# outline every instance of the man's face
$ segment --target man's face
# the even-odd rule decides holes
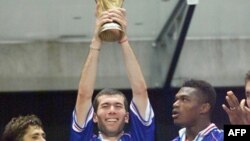
[[[197,95],[197,91],[195,88],[187,87],[182,87],[178,92],[175,97],[175,101],[173,104],[172,118],[173,118],[175,124],[182,126],[187,127],[194,125],[199,118],[200,109],[201,105],[201,101]]]
[[[25,134],[23,138],[23,141],[46,141],[45,133],[41,127],[35,126],[29,126],[28,129],[27,129]]]
[[[250,106],[250,80],[249,80],[246,82],[245,89],[246,101],[249,108]]]
[[[123,97],[119,95],[103,95],[98,98],[99,104],[97,108],[97,113],[95,113],[94,118],[94,123],[95,121],[98,125],[98,127],[102,134],[106,136],[112,137],[119,136],[119,135],[123,130],[125,123],[128,123],[128,118],[129,120],[128,113],[129,112],[126,112],[124,104],[124,97]]]

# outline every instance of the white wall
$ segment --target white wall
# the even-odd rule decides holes
[[[174,77],[173,86],[179,86],[185,78],[189,78],[204,79],[216,86],[242,86],[244,83],[244,75],[250,68],[250,16],[248,16],[250,4],[250,0],[200,0],[195,10],[194,16],[189,29],[187,40],[185,43]],[[77,89],[78,82],[83,63],[87,55],[89,43],[70,43],[48,42],[28,42],[30,43],[12,44],[0,44],[0,91],[60,90]],[[132,45],[141,65],[149,87],[160,87],[164,82],[167,69],[169,62],[169,51],[162,49],[157,49],[152,47],[152,41],[134,41]],[[96,88],[110,87],[119,88],[128,88],[129,86],[124,68],[122,62],[121,53],[117,45],[108,44],[102,52],[100,63]],[[150,23],[151,19],[147,19]]]

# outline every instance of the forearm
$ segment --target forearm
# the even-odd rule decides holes
[[[86,61],[82,70],[79,85],[79,92],[82,93],[84,92],[84,95],[88,97],[92,97],[93,92],[96,78],[97,67],[99,55],[100,49],[100,43],[98,42],[92,41]]]
[[[128,78],[131,85],[131,86],[133,93],[138,94],[145,94],[145,92],[147,89],[146,83],[142,72],[140,66],[132,49],[129,43],[130,42],[124,42],[122,45],[121,43],[123,52],[125,64],[127,71]]]
[[[94,90],[94,88],[96,77],[97,68],[98,60],[100,50],[100,42],[92,41],[87,58],[82,71],[78,88],[78,92],[76,104],[76,115],[78,120],[78,124],[83,125],[84,122],[87,115],[88,110],[91,106],[91,101]]]
[[[148,96],[146,83],[143,76],[141,69],[134,53],[128,42],[128,41],[121,43],[124,59],[128,77],[132,90],[133,96],[133,100],[137,107],[142,117],[145,117],[145,111],[147,106]]]

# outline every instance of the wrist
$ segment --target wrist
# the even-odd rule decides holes
[[[97,47],[93,46],[90,46],[90,49],[93,50],[100,51],[101,49]]]
[[[128,38],[126,37],[125,37],[119,41],[119,44],[122,44],[128,42]]]
[[[100,52],[101,44],[101,40],[99,40],[95,38],[93,38],[90,45],[90,49],[91,49],[99,50]]]
[[[101,50],[100,46],[96,45],[97,44],[92,43],[89,48],[91,49],[89,50],[93,50],[100,51]]]

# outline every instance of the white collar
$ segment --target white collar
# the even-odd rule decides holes
[[[100,139],[102,141],[110,141],[108,140],[103,138],[102,134],[99,130],[99,134],[98,139]],[[125,133],[123,132],[122,132],[120,137]],[[121,139],[116,140],[119,141],[121,141]]]
[[[215,124],[213,123],[210,124],[204,129],[198,133],[194,140],[195,141],[201,141],[204,137],[205,136],[210,133],[213,129],[217,128]],[[186,128],[181,128],[183,129],[179,130],[179,136],[181,139],[181,141],[185,141],[186,137]]]

